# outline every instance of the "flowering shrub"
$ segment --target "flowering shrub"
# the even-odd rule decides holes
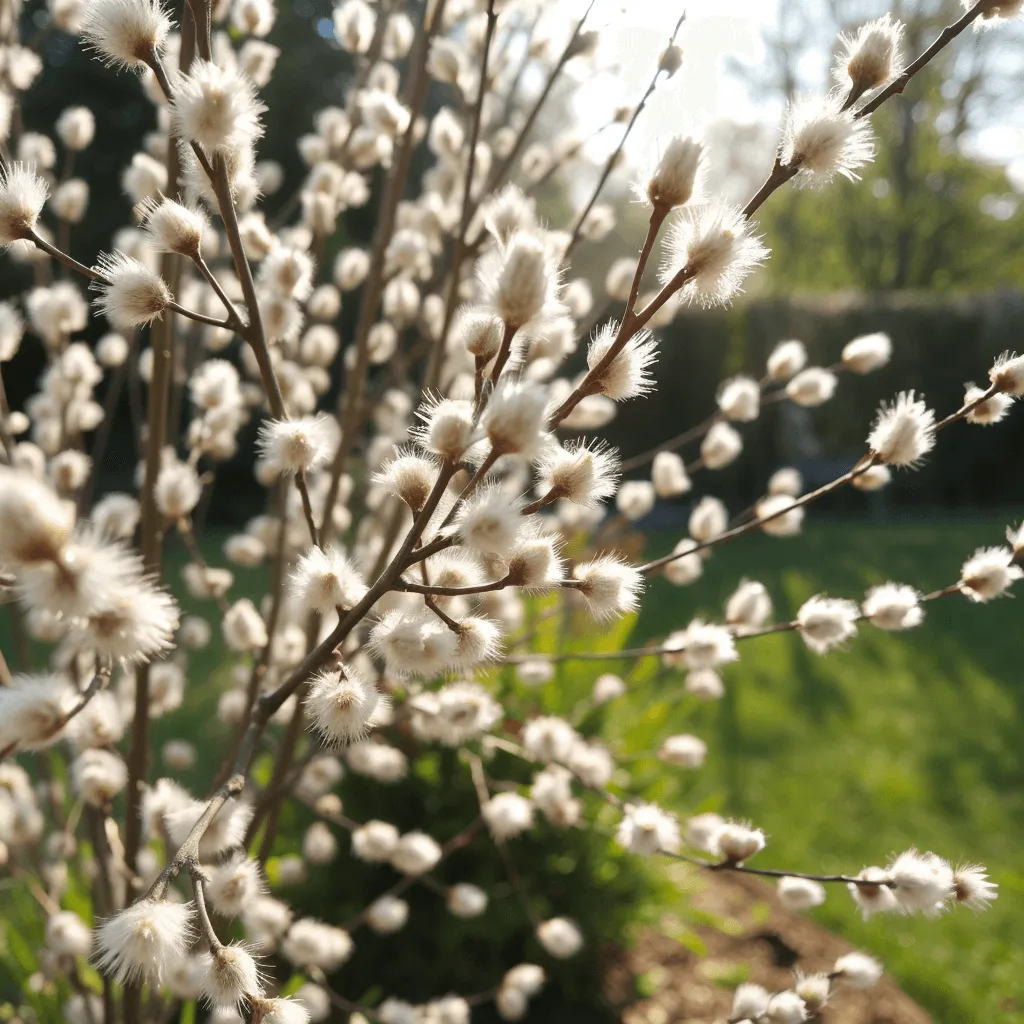
[[[0,305],[0,366],[29,335],[48,358],[38,391],[22,411],[0,404],[0,565],[16,628],[49,647],[48,661],[12,674],[5,657],[0,702],[0,839],[7,872],[37,902],[46,933],[31,991],[37,1017],[77,1022],[194,1019],[197,999],[215,1020],[283,1024],[357,1013],[387,1023],[464,1021],[485,1002],[507,1021],[527,1017],[551,962],[575,957],[592,938],[557,905],[541,916],[516,861],[529,832],[572,846],[588,824],[611,825],[621,856],[678,858],[706,871],[740,871],[777,879],[779,898],[793,910],[819,905],[829,884],[846,888],[865,915],[985,907],[997,893],[984,868],[913,850],[846,876],[770,867],[763,828],[707,813],[686,819],[636,797],[590,711],[621,698],[627,684],[603,671],[581,705],[545,715],[528,688],[551,680],[555,657],[620,665],[651,657],[686,670],[686,691],[711,700],[723,694],[719,671],[760,635],[793,630],[819,656],[852,642],[861,628],[913,629],[933,600],[993,601],[1023,575],[1024,530],[965,559],[959,578],[932,594],[891,582],[860,595],[811,597],[791,621],[773,622],[771,597],[759,582],[740,581],[719,623],[696,619],[649,648],[606,650],[608,624],[637,608],[648,576],[692,585],[716,547],[755,532],[794,536],[814,500],[844,485],[873,491],[938,448],[943,431],[999,422],[1024,390],[1024,356],[1000,355],[957,409],[935,411],[909,390],[879,409],[858,462],[831,483],[807,492],[794,469],[778,470],[751,509],[734,517],[710,494],[693,503],[686,536],[666,555],[639,565],[615,545],[608,523],[634,523],[741,456],[742,432],[767,402],[823,405],[848,373],[867,374],[889,360],[890,340],[879,333],[851,340],[834,367],[810,367],[800,341],[780,342],[763,373],[724,381],[710,419],[625,464],[593,434],[656,383],[657,333],[683,304],[727,304],[770,254],[753,216],[777,189],[852,179],[873,154],[870,116],[966,28],[1017,16],[1021,4],[977,0],[915,60],[903,62],[900,23],[886,16],[841,41],[834,93],[793,103],[766,182],[742,209],[717,196],[705,145],[693,136],[666,139],[636,189],[650,216],[640,256],[615,262],[598,300],[586,279],[568,277],[578,245],[611,245],[615,211],[598,201],[644,104],[684,58],[672,36],[638,105],[609,119],[625,128],[583,206],[563,230],[541,223],[532,193],[562,166],[584,161],[580,140],[532,141],[537,117],[569,66],[598,59],[586,16],[552,39],[513,2],[439,0],[423,5],[345,0],[334,10],[335,37],[359,67],[344,107],[326,107],[297,145],[308,167],[286,223],[267,223],[258,198],[282,187],[280,168],[255,159],[266,111],[259,98],[279,51],[265,40],[276,18],[270,0],[184,4],[177,31],[160,0],[52,0],[50,18],[108,63],[139,75],[160,123],[123,175],[138,218],[90,268],[69,256],[66,239],[88,205],[88,183],[73,177],[74,155],[92,142],[93,115],[71,106],[54,125],[66,168],[58,178],[54,139],[21,131],[13,110],[40,67],[8,18],[0,124],[14,154],[0,176],[0,242],[37,277],[20,302]],[[414,889],[437,898],[437,913],[486,921],[494,892],[453,872],[469,862],[517,902],[546,964],[501,962],[485,991],[409,995],[345,973],[365,927],[401,943]],[[249,422],[259,421],[255,475],[267,491],[266,510],[224,545],[225,560],[242,568],[269,563],[270,585],[251,601],[229,568],[208,561],[195,527],[214,475]],[[152,769],[151,722],[189,705],[191,655],[216,641],[226,650],[231,683],[217,701],[221,740],[204,787],[190,793],[175,779],[199,754],[185,737],[162,746],[163,777]],[[134,365],[148,387],[138,493],[90,497],[106,419],[95,388]],[[736,991],[732,1020],[784,1024],[814,1017],[843,986],[871,987],[882,967],[854,953],[780,993],[745,984]],[[392,872],[385,890],[360,881],[355,918],[296,913],[283,896],[307,871],[345,856]],[[348,210],[368,204],[374,179],[383,183],[372,245],[324,257]],[[170,531],[190,552],[180,582],[209,616],[181,615],[162,556]],[[657,755],[671,769],[700,767],[707,748],[697,736],[666,736]],[[458,822],[410,772],[410,761],[473,801]],[[585,641],[556,656],[532,639],[554,615]],[[82,282],[111,329],[94,348],[77,339],[89,318]],[[359,303],[355,333],[343,342],[335,325],[344,301]],[[417,184],[410,171],[421,148],[432,162]],[[172,411],[186,376],[184,429]],[[519,86],[525,75],[544,83],[533,99]],[[700,455],[687,463],[678,451],[699,441]],[[50,783],[35,787],[29,770],[51,772]],[[428,96],[445,103],[427,120]]]

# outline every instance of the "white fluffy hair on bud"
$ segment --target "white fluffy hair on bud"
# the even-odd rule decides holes
[[[900,46],[904,31],[904,24],[887,13],[881,17],[863,25],[853,34],[844,34],[840,38],[843,49],[836,62],[835,76],[838,86],[849,88],[856,97],[882,85],[902,70]]]
[[[758,418],[760,410],[761,389],[757,381],[750,377],[740,375],[726,380],[720,387],[717,398],[718,407],[728,420],[739,422],[752,422]]]
[[[894,631],[909,629],[918,626],[923,620],[924,613],[920,603],[922,595],[914,588],[906,585],[891,583],[886,583],[870,588],[862,604],[862,612],[866,619],[879,628]]]
[[[391,864],[401,873],[408,876],[420,876],[431,870],[441,859],[442,849],[436,841],[424,832],[415,831],[404,834],[400,837],[391,855]]]
[[[644,856],[651,856],[659,852],[676,853],[682,845],[678,822],[674,816],[654,804],[648,803],[628,804],[616,831],[616,841],[629,852]]]
[[[826,897],[825,887],[814,880],[790,876],[784,876],[777,881],[776,892],[780,901],[789,911],[803,911],[824,904]]]
[[[1017,355],[1016,353],[1004,352],[995,361],[989,372],[989,377],[991,381],[1001,392],[1016,396],[1024,395],[1024,355]]]
[[[199,144],[209,155],[246,150],[262,134],[260,116],[265,108],[256,98],[252,82],[237,70],[222,68],[208,60],[197,60],[175,80],[171,107],[172,121],[182,138]]]
[[[873,987],[881,979],[883,971],[880,962],[865,954],[857,952],[851,952],[838,958],[833,966],[832,973],[838,978],[855,988],[863,989]]]
[[[203,995],[212,1007],[239,1007],[247,1000],[262,995],[263,990],[259,964],[250,952],[242,944],[233,943],[218,947],[200,955],[204,970],[201,986]]]
[[[520,455],[529,457],[535,454],[541,444],[548,401],[548,389],[537,383],[518,382],[500,385],[492,394],[483,416],[482,425],[495,455]]]
[[[554,442],[544,447],[536,461],[541,493],[554,499],[565,499],[587,507],[597,507],[615,492],[619,461],[616,450],[599,441],[581,439],[564,445]]]
[[[788,382],[785,391],[788,398],[796,404],[806,409],[820,406],[833,397],[839,380],[832,371],[819,367],[808,367],[797,374]]]
[[[323,413],[293,420],[268,420],[261,425],[257,440],[257,448],[262,458],[279,474],[307,473],[324,465],[332,458],[338,437],[337,421]]]
[[[121,984],[143,981],[160,982],[170,965],[185,955],[194,934],[192,923],[194,909],[191,903],[176,903],[145,897],[99,924],[96,930],[97,965],[102,972],[111,976]]]
[[[766,844],[766,837],[762,830],[741,822],[725,821],[712,835],[709,842],[710,851],[720,856],[723,860],[733,864],[741,864],[763,849]]]
[[[828,598],[817,594],[804,603],[798,611],[796,618],[798,630],[809,648],[819,654],[823,654],[844,643],[856,634],[860,610],[856,604],[849,600]]]
[[[844,346],[841,356],[842,363],[848,369],[858,374],[867,374],[883,367],[890,361],[892,350],[892,341],[886,333],[877,332],[855,338]]]
[[[774,381],[782,381],[790,379],[802,370],[806,365],[808,358],[807,350],[803,342],[795,339],[779,342],[769,355],[767,362],[768,376]]]
[[[696,504],[691,512],[688,522],[688,531],[692,539],[701,543],[705,543],[724,533],[728,526],[728,513],[724,504],[717,498],[710,496],[706,496]]]
[[[361,737],[369,730],[373,716],[387,699],[371,681],[365,679],[352,667],[325,671],[312,678],[305,704],[313,726],[330,744],[341,745]]]
[[[478,490],[469,501],[464,503],[455,521],[462,543],[468,547],[483,554],[506,555],[516,542],[522,527],[521,502],[512,498],[498,485],[486,485]]]
[[[697,188],[698,171],[705,149],[704,144],[691,136],[674,136],[662,146],[660,155],[645,178],[634,186],[637,196],[654,207],[665,210],[684,205],[692,199]]]
[[[716,201],[702,206],[684,208],[670,227],[664,243],[664,257],[661,270],[661,281],[666,284],[678,277],[682,280],[679,302],[693,302],[706,307],[727,304],[739,292],[746,277],[768,258],[769,252],[756,234],[756,225],[745,217],[738,208]]]
[[[935,445],[935,414],[912,390],[899,393],[891,404],[883,403],[868,438],[868,446],[880,461],[888,465],[900,467],[914,467]]]
[[[313,1020],[308,1003],[308,998],[302,998],[303,990],[317,989],[318,987],[306,984],[294,997],[256,998],[252,1000],[254,1024],[309,1024]],[[317,1017],[321,1021],[327,1017]]]
[[[521,230],[513,233],[494,250],[485,255],[478,266],[478,274],[485,302],[505,324],[507,330],[517,330],[531,324],[557,303],[557,294],[560,283],[558,263],[546,241],[534,230]]]
[[[966,386],[963,406],[970,409],[965,418],[969,424],[986,426],[999,423],[1010,413],[1015,398],[1007,394],[997,393],[985,398],[989,391],[972,384]]]
[[[610,321],[601,326],[588,348],[587,361],[596,389],[599,393],[615,401],[621,401],[644,395],[654,389],[655,381],[648,369],[657,359],[657,342],[648,330],[642,329],[636,332],[606,365],[602,366],[616,341],[619,331],[619,324],[615,321]]]
[[[49,190],[45,180],[33,168],[21,163],[13,163],[0,170],[0,247],[31,237],[37,221],[49,195]]]
[[[95,304],[115,329],[125,331],[144,326],[161,317],[172,299],[171,293],[162,278],[140,261],[119,251],[100,255],[96,270],[102,278],[93,285],[100,294]]]
[[[573,570],[573,578],[577,581],[575,588],[582,596],[591,615],[600,622],[635,610],[638,606],[639,594],[643,588],[643,578],[637,569],[612,556],[604,556],[576,565]]]
[[[83,39],[102,56],[107,64],[135,70],[143,70],[159,55],[166,43],[172,27],[172,23],[160,0],[91,0],[84,8],[80,29]]]
[[[1009,548],[994,546],[977,550],[962,566],[959,586],[962,593],[974,603],[985,603],[1006,593],[1013,583],[1024,577],[1024,568],[1015,563],[1015,552]]]
[[[581,950],[583,946],[583,936],[577,924],[573,921],[564,917],[555,917],[542,922],[536,926],[535,932],[538,940],[547,952],[557,959],[569,959]]]
[[[797,171],[797,182],[815,186],[830,183],[837,174],[853,180],[859,179],[858,171],[874,158],[873,134],[867,118],[857,118],[851,110],[841,110],[841,100],[836,96],[799,98],[790,105],[780,155],[784,165]]]
[[[143,218],[143,229],[149,242],[157,251],[180,254],[190,257],[198,257],[202,248],[203,238],[211,230],[204,214],[197,208],[192,208],[164,197],[159,200],[149,197],[140,204],[139,211]]]
[[[505,792],[497,794],[482,806],[482,814],[492,835],[496,840],[501,841],[515,837],[532,827],[534,820],[534,807],[530,800],[514,792]]]

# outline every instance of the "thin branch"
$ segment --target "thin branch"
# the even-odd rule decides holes
[[[417,142],[417,121],[424,108],[429,90],[428,60],[431,40],[443,21],[446,0],[437,0],[436,4],[426,6],[424,16],[427,20],[417,37],[417,50],[410,59],[412,69],[408,89],[410,119],[386,185],[371,250],[369,271],[363,286],[355,338],[356,358],[337,404],[342,434],[332,467],[321,521],[326,531],[336,501],[341,482],[362,417],[359,399],[364,391],[370,363],[369,333],[377,318],[378,308],[383,294],[387,247],[392,236],[399,204],[404,194]]]
[[[209,915],[205,897],[205,885],[207,880],[197,860],[190,860],[187,866],[191,878],[199,922],[203,933],[209,943],[211,951],[215,953],[223,948],[223,944],[217,935]]]
[[[506,157],[492,172],[482,194],[486,195],[493,191],[508,174],[514,165],[525,142],[541,110],[547,102],[556,82],[567,63],[576,54],[580,34],[597,0],[591,0],[577,24],[569,40],[549,75],[538,98],[531,109],[512,147]]]
[[[600,363],[588,372],[583,380],[549,419],[549,428],[557,426],[583,398],[632,338],[694,275],[690,268],[684,267],[665,284],[661,290],[641,312],[624,316],[615,339]],[[854,116],[865,117],[897,92],[901,92],[912,77],[991,5],[991,0],[979,0],[975,7],[953,25],[947,27],[934,43],[893,83]],[[786,165],[777,157],[771,172],[765,182],[744,208],[744,216],[749,219],[778,188],[795,178],[800,167]]]
[[[980,0],[957,21],[945,27],[933,43],[898,76],[855,113],[854,117],[859,119],[870,115],[893,95],[902,94],[910,80],[919,72],[940,52],[988,10],[993,7],[992,0]]]
[[[497,660],[501,664],[522,664],[540,659],[550,662],[631,660],[637,658],[682,654],[685,649],[680,643],[671,644],[649,645],[644,647],[603,652],[591,651],[565,652],[545,654],[508,655]],[[735,624],[727,624],[733,635],[734,643],[787,632],[800,632],[800,624],[796,619],[772,624],[768,626],[749,629]],[[964,580],[960,581],[919,597],[919,604],[928,603],[963,592]],[[862,612],[852,619],[856,622],[871,622],[870,618]]]
[[[425,376],[424,391],[436,387],[440,373],[446,341],[457,305],[461,278],[461,268],[467,252],[467,234],[473,213],[472,201],[472,188],[476,165],[477,149],[481,127],[483,106],[488,89],[487,73],[491,47],[497,20],[495,9],[495,0],[488,0],[486,25],[480,71],[480,80],[473,112],[468,147],[467,166],[463,191],[460,223],[453,249],[443,325],[435,345],[431,349]]]
[[[616,166],[627,141],[639,117],[656,88],[665,70],[660,62],[647,88],[634,110],[618,144],[607,160],[587,203],[575,221],[565,253],[566,260],[580,240],[582,229],[588,215],[595,205],[600,194]],[[673,46],[687,16],[684,10],[676,23],[669,40],[669,46]],[[638,286],[642,270],[635,277],[634,284]],[[631,302],[626,309],[633,308]]]
[[[736,526],[711,539],[697,543],[686,551],[670,554],[654,560],[640,567],[641,572],[648,574],[682,557],[719,546],[745,534],[761,528],[766,524],[810,503],[827,494],[855,480],[881,461],[877,453],[868,451],[847,473],[796,499],[791,503],[770,514],[758,517]],[[974,400],[961,406],[958,410],[937,423],[933,429],[937,432],[967,417],[969,413],[998,393],[1000,388],[993,384]]]

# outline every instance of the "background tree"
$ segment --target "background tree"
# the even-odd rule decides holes
[[[865,173],[866,187],[826,193],[795,190],[762,214],[761,221],[780,260],[773,265],[786,268],[785,288],[939,289],[976,290],[1018,284],[1024,264],[1019,244],[1024,220],[1024,207],[1011,190],[1004,168],[980,157],[978,142],[1007,106],[1020,97],[1024,75],[1020,29],[1006,33],[974,32],[957,54],[947,54],[920,77],[920,89],[902,103],[885,108],[874,121],[879,157]],[[781,99],[820,88],[831,70],[821,61],[831,35],[852,30],[866,18],[884,13],[876,0],[829,0],[825,18],[818,5],[781,0],[778,23],[765,33],[766,61],[741,72],[759,96],[775,94]],[[904,51],[915,54],[961,8],[957,0],[903,0],[892,13],[905,22]]]

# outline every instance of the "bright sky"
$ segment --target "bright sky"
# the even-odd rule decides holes
[[[607,25],[614,30],[603,34],[610,59],[621,65],[624,80],[622,89],[594,82],[591,109],[608,109],[604,101],[632,103],[648,84],[652,63],[684,7],[688,15],[679,38],[686,55],[681,70],[652,98],[638,133],[649,138],[677,133],[690,122],[696,127],[724,117],[743,122],[777,123],[782,113],[777,96],[759,105],[743,82],[728,72],[726,57],[753,64],[764,58],[761,33],[778,19],[778,0],[598,0],[591,16],[596,25]],[[1006,164],[1012,181],[1020,191],[1024,191],[1024,111],[1011,123],[993,125],[976,134],[971,141],[972,149],[985,159]],[[584,7],[586,0],[573,0]]]

